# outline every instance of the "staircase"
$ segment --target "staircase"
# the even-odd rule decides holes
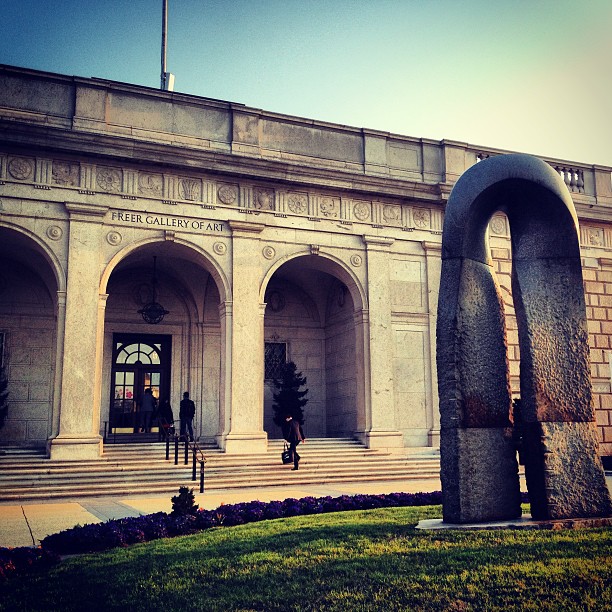
[[[7,450],[6,454],[0,456],[0,502],[72,499],[87,497],[150,495],[177,492],[180,485],[199,490],[199,466],[193,483],[191,456],[188,465],[184,465],[184,444],[179,448],[179,465],[174,465],[174,448],[171,444],[169,461],[165,461],[165,444],[157,442],[145,443],[105,444],[103,456],[98,460],[66,461],[51,460],[34,451]],[[281,465],[282,440],[269,440],[267,453],[247,455],[227,455],[214,446],[204,446],[205,462],[205,490],[232,489],[252,487],[294,486],[324,484],[336,482],[365,482],[439,478],[439,452],[434,448],[402,449],[400,453],[390,453],[383,450],[368,449],[353,439],[308,439],[307,443],[300,447],[300,471],[289,473],[290,467]]]

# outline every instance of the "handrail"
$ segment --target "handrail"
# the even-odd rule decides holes
[[[204,466],[206,459],[203,450],[196,441],[190,441],[174,432],[172,434],[168,433],[166,437],[166,460],[169,460],[170,450],[170,442],[171,436],[174,440],[174,465],[178,465],[179,455],[179,443],[184,440],[184,464],[188,466],[190,450],[192,453],[192,481],[196,481],[197,467],[198,462],[200,465],[200,493],[204,493]]]

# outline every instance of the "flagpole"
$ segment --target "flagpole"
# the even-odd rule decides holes
[[[167,73],[166,58],[167,36],[167,0],[162,0],[162,35],[161,58],[161,89],[164,90],[166,89],[166,83]]]

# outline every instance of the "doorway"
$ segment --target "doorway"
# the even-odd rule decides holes
[[[158,405],[160,398],[170,398],[171,335],[130,334],[113,334],[113,365],[111,375],[110,433],[136,433],[139,429],[141,419],[139,409],[145,389],[150,388]]]

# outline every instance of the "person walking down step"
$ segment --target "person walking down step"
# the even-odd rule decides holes
[[[300,456],[297,452],[297,445],[301,442],[305,442],[305,438],[301,424],[290,415],[286,415],[285,420],[286,424],[283,429],[285,438],[289,445],[291,454],[292,454],[294,466],[291,471],[299,469]]]
[[[195,415],[195,404],[189,397],[189,392],[184,392],[183,397],[180,403],[179,417],[180,421],[180,433],[181,439],[185,439],[187,435],[187,430],[189,433],[189,440],[194,441],[193,428],[193,419]]]

